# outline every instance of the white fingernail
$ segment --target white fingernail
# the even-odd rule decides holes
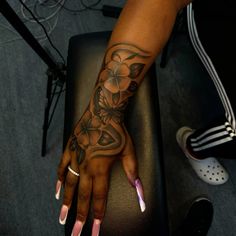
[[[140,206],[141,212],[144,212],[146,208],[146,205],[144,201],[142,200],[139,202]]]
[[[136,190],[138,197],[138,199],[140,207],[141,212],[144,212],[146,208],[146,205],[144,201],[144,197],[143,188],[140,180],[138,178],[136,181],[135,179],[135,184]]]
[[[73,229],[72,234],[71,236],[80,236],[82,231],[83,225],[83,223],[81,221],[77,220],[74,225]]]
[[[68,207],[65,205],[63,205],[61,209],[60,215],[59,218],[59,222],[61,225],[65,225],[68,213]]]
[[[60,197],[61,185],[61,181],[58,180],[56,186],[56,192],[55,197],[58,201]]]
[[[102,220],[94,219],[94,221],[92,231],[92,236],[99,236],[101,221]]]

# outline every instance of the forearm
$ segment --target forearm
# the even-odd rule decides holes
[[[113,44],[125,42],[134,45],[146,51],[150,52],[151,56],[145,63],[146,67],[145,67],[143,72],[145,73],[156,57],[161,51],[169,38],[173,27],[175,22],[176,16],[181,8],[187,5],[191,0],[128,0],[120,16],[111,36],[108,46],[109,49]]]
[[[75,140],[77,139],[80,146],[85,151],[89,145],[92,155],[96,156],[103,155],[111,155],[110,149],[113,153],[119,153],[124,145],[125,138],[120,135],[125,133],[123,125],[123,114],[129,98],[135,93],[141,83],[146,72],[168,39],[173,27],[177,13],[181,4],[176,4],[177,0],[150,0],[146,1],[140,0],[129,0],[124,8],[110,39],[104,58],[102,67],[98,77],[97,82],[92,94],[89,105],[79,125],[75,130]]]
[[[175,21],[176,16],[181,7],[185,6],[190,0],[128,0],[122,12],[114,29],[108,44],[101,71],[98,77],[97,86],[103,87],[110,92],[116,101],[112,104],[109,104],[113,106],[119,106],[124,100],[124,92],[127,96],[131,96],[136,90],[141,83],[146,72],[162,49],[169,38]],[[112,81],[113,83],[117,82],[117,86],[112,87]],[[121,97],[118,102],[118,92],[120,93]],[[108,102],[111,102],[110,97]]]

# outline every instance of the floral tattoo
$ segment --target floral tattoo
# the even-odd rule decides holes
[[[150,57],[149,53],[133,45],[123,43],[113,45],[113,46],[108,49],[105,55],[102,68],[88,108],[80,121],[76,127],[69,146],[70,150],[77,153],[79,164],[83,162],[86,151],[90,150],[90,156],[95,157],[116,155],[124,145],[124,137],[120,134],[123,127],[123,122],[124,112],[128,102],[128,98],[136,92],[141,81],[145,66],[146,60]]]

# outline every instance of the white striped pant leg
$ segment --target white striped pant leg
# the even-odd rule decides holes
[[[191,153],[197,158],[202,159],[210,157],[233,158],[236,156],[235,147],[236,142],[235,141],[236,134],[235,134],[234,130],[228,121],[219,121],[203,129],[196,130],[187,140],[187,146]]]
[[[224,75],[218,73],[218,68],[215,68],[211,58],[207,53],[200,40],[197,29],[194,16],[194,11],[191,3],[187,8],[187,15],[188,29],[191,41],[194,48],[199,57],[207,71],[213,82],[215,86],[224,107],[225,111],[225,115],[227,120],[231,125],[234,130],[236,129],[235,113],[236,107],[236,99],[235,92],[231,90],[234,89],[234,85],[232,84],[234,79],[227,75],[230,73],[222,74]],[[228,60],[228,65],[224,71],[233,71],[233,67],[232,61],[227,56],[227,51],[225,55],[225,60],[229,59]],[[220,44],[219,42],[219,47],[223,47],[227,43]],[[217,37],[214,39],[217,40]],[[234,74],[232,75],[235,78]],[[220,35],[220,29],[219,32]],[[227,79],[227,84],[226,82]]]

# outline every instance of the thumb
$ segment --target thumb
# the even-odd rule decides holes
[[[133,154],[128,154],[123,156],[122,158],[122,162],[123,168],[128,179],[128,180],[133,187],[135,187],[135,182],[137,178],[138,180],[138,166],[137,161],[134,154],[132,153]]]
[[[138,175],[138,165],[137,160],[135,156],[134,146],[133,146],[131,138],[128,135],[126,145],[123,151],[122,156],[122,164],[127,177],[130,183],[136,190],[141,211],[144,212],[146,207],[144,199],[144,193],[143,186],[140,179]]]

